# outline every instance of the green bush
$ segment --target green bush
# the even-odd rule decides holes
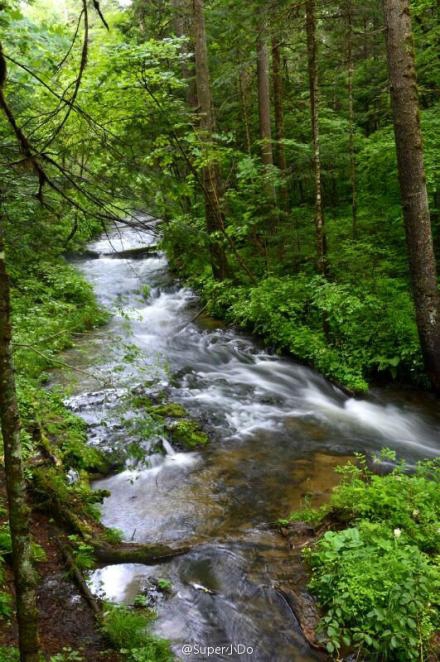
[[[151,610],[143,609],[132,609],[120,606],[110,605],[105,612],[102,626],[102,630],[114,647],[118,650],[131,662],[169,662],[173,659],[168,642],[151,634],[150,628],[155,615]]]
[[[339,532],[328,531],[313,549],[307,551],[306,556],[313,573],[310,588],[316,596],[326,613],[321,623],[321,630],[327,638],[327,650],[331,653],[339,651],[341,646],[354,647],[359,650],[363,659],[400,660],[419,660],[421,650],[427,651],[430,638],[439,622],[435,607],[439,607],[440,567],[404,537],[394,532],[387,525],[360,521],[358,525]]]
[[[440,567],[439,563],[440,541],[440,463],[436,461],[422,461],[411,474],[403,462],[386,475],[376,475],[368,468],[366,458],[360,454],[356,463],[350,462],[339,470],[342,475],[342,483],[334,489],[328,506],[314,511],[305,510],[307,520],[316,522],[325,517],[326,521],[347,524],[342,530],[328,531],[304,553],[312,572],[310,588],[325,612],[319,626],[329,653],[338,655],[342,648],[356,649],[360,659],[405,661],[426,659],[433,635],[440,626]],[[396,459],[390,450],[382,454],[388,459]],[[302,519],[299,511],[291,519]]]
[[[422,364],[412,305],[405,281],[380,278],[371,282],[366,279],[360,282],[335,283],[306,273],[300,273],[295,276],[269,277],[252,287],[239,287],[228,281],[219,284],[208,280],[204,282],[204,292],[210,303],[211,313],[259,334],[266,342],[279,351],[288,352],[308,362],[327,376],[353,390],[362,391],[367,389],[367,378],[381,372],[393,377],[415,378],[422,375]],[[327,331],[323,330],[326,319]]]
[[[4,646],[0,646],[0,662],[19,662],[19,653],[18,649],[14,647]]]

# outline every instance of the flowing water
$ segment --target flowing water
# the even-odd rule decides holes
[[[155,578],[168,578],[172,584],[171,596],[158,602],[157,633],[170,639],[179,659],[208,659],[202,655],[181,653],[183,644],[215,645],[244,645],[231,655],[229,651],[212,655],[210,659],[256,660],[261,662],[318,659],[302,638],[292,612],[275,585],[288,582],[292,572],[284,539],[267,524],[291,512],[307,494],[318,504],[336,482],[332,467],[355,451],[373,452],[387,445],[412,462],[437,455],[440,446],[439,421],[434,402],[425,397],[377,390],[364,399],[350,398],[318,374],[288,358],[280,358],[263,349],[255,340],[201,317],[194,323],[199,304],[193,292],[177,283],[169,273],[164,254],[136,259],[120,259],[104,254],[156,242],[152,233],[124,228],[90,246],[102,257],[82,259],[76,264],[93,286],[99,301],[113,313],[109,325],[84,340],[69,358],[83,369],[98,370],[112,382],[102,386],[82,374],[69,403],[90,425],[90,442],[107,449],[124,444],[129,434],[117,411],[127,391],[154,379],[206,426],[213,442],[200,452],[178,452],[164,441],[165,454],[145,446],[151,452],[148,465],[138,466],[128,463],[123,472],[96,482],[96,487],[112,491],[101,509],[104,524],[122,530],[125,540],[173,542],[193,540],[198,543],[191,552],[159,566],[123,565],[106,567],[93,573],[92,585],[112,600],[129,604]]]

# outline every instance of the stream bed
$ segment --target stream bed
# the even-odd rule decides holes
[[[209,659],[195,647],[236,645],[236,650],[210,655],[210,660],[305,661],[319,659],[303,640],[294,615],[275,586],[293,581],[286,541],[267,525],[298,507],[308,495],[314,504],[322,503],[337,480],[332,468],[356,451],[371,453],[387,446],[411,462],[437,455],[440,447],[440,419],[435,402],[425,394],[377,389],[364,398],[350,398],[311,369],[267,351],[257,341],[202,316],[192,322],[200,307],[194,292],[180,285],[169,272],[163,253],[135,259],[111,257],[110,253],[155,243],[154,233],[123,228],[89,246],[101,257],[83,257],[75,264],[93,286],[99,302],[111,312],[109,324],[81,340],[66,360],[93,374],[93,370],[112,382],[103,386],[84,373],[77,375],[69,405],[89,424],[89,443],[108,449],[125,443],[130,433],[130,411],[117,412],[127,392],[147,383],[166,389],[171,401],[181,403],[210,432],[211,444],[197,452],[182,452],[163,442],[162,453],[146,443],[147,464],[128,463],[123,472],[96,482],[95,487],[111,490],[101,509],[104,524],[122,530],[125,541],[174,543],[191,539],[198,543],[192,551],[159,566],[127,565],[109,566],[95,571],[90,581],[95,591],[118,603],[132,604],[136,596],[160,578],[171,581],[170,596],[158,598],[156,632],[170,640],[178,659],[194,660]]]

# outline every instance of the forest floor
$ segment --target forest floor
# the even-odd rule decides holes
[[[66,534],[55,528],[53,521],[45,514],[33,511],[31,525],[34,542],[44,550],[44,559],[36,565],[41,580],[38,591],[39,627],[42,652],[48,657],[64,652],[77,651],[88,661],[119,662],[122,658],[116,651],[111,649],[108,642],[99,629],[99,625],[91,608],[78,589],[77,585],[71,577],[59,544]],[[15,616],[13,613],[9,620],[3,622],[0,631],[0,646],[16,648],[18,644],[18,636]],[[7,591],[14,596],[14,589],[12,568],[9,563],[5,565]],[[5,497],[3,480],[0,495]]]

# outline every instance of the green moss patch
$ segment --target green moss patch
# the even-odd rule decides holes
[[[193,449],[197,447],[206,445],[209,441],[208,436],[200,427],[197,422],[187,419],[186,419],[173,423],[167,426],[167,431],[170,435],[172,442],[186,449]]]

